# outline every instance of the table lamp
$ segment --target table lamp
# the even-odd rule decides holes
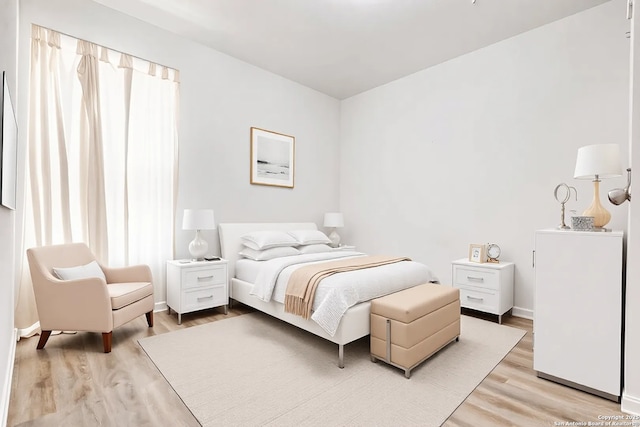
[[[599,184],[601,179],[621,176],[620,150],[618,144],[596,144],[579,148],[574,175],[574,179],[591,179],[594,184],[594,196],[591,205],[583,212],[582,216],[590,216],[594,218],[594,226],[596,231],[608,231],[603,227],[610,221],[611,215],[600,202],[599,189]]]
[[[332,246],[338,247],[340,242],[340,237],[337,232],[336,229],[344,226],[343,215],[342,213],[325,213],[324,218],[324,226],[333,229],[329,236],[328,236],[332,243]]]
[[[189,243],[189,251],[193,259],[197,261],[202,261],[208,250],[208,243],[201,237],[201,230],[208,230],[215,229],[214,210],[206,209],[184,209],[183,224],[182,228],[185,230],[196,230],[196,234],[194,240]]]

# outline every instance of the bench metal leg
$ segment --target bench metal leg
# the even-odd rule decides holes
[[[339,344],[339,368],[344,368],[344,346],[343,344]]]
[[[386,323],[386,360],[388,363],[391,362],[391,320],[387,318]]]

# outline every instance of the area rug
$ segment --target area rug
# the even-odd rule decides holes
[[[345,346],[345,369],[338,369],[338,346],[262,313],[256,312],[143,339],[138,342],[202,426],[247,426],[256,425],[279,426],[392,426],[407,425],[440,426],[517,343],[524,336],[525,331],[462,315],[460,341],[452,343],[412,371],[411,379],[405,379],[404,371],[380,362],[374,363],[370,361],[368,336]]]

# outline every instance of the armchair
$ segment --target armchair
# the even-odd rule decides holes
[[[59,280],[53,273],[53,268],[67,268],[85,265],[96,259],[84,242],[31,248],[27,250],[27,255],[33,286],[38,314],[42,332],[36,349],[43,349],[53,330],[64,330],[102,332],[104,352],[109,354],[112,344],[112,331],[117,327],[145,313],[149,327],[153,327],[153,313],[154,303],[151,271],[147,265],[141,265],[119,268],[111,268],[100,265],[106,279],[95,277],[80,278],[71,280]]]

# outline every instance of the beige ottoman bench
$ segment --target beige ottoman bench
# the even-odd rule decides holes
[[[428,283],[371,300],[371,329],[370,344],[371,358],[374,363],[379,359],[394,366],[404,369],[406,378],[410,378],[411,370],[442,348],[454,340],[458,340],[460,333],[460,312],[459,289],[442,285]]]

